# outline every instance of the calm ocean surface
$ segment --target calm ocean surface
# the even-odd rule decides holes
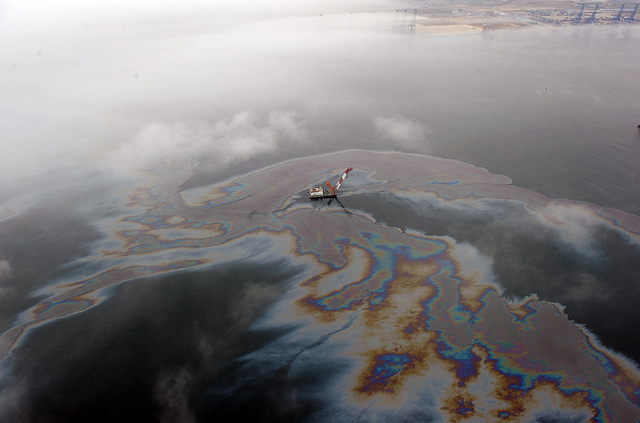
[[[446,60],[434,60],[434,69],[425,67],[423,74],[406,81],[413,93],[407,92],[407,98],[417,102],[399,105],[410,116],[423,116],[431,130],[432,154],[472,163],[511,178],[514,185],[534,190],[553,198],[582,200],[636,214],[640,213],[640,120],[640,80],[634,70],[640,69],[640,54],[633,46],[638,36],[638,28],[580,28],[544,31],[498,32],[465,39],[461,38],[449,50],[457,58],[455,68]],[[428,58],[426,51],[421,57]]]

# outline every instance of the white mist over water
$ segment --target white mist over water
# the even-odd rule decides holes
[[[99,3],[84,5],[79,3],[9,2],[3,14],[2,103],[2,178],[7,181],[4,190],[21,187],[25,178],[80,166],[90,169],[135,143],[150,128],[174,128],[172,142],[183,147],[179,155],[193,155],[200,165],[199,178],[230,175],[284,159],[351,148],[388,149],[431,154],[463,160],[511,177],[517,183],[555,197],[581,199],[634,212],[638,208],[634,183],[618,183],[637,179],[639,95],[635,72],[639,58],[632,53],[640,35],[636,26],[561,28],[535,28],[456,35],[406,35],[391,32],[397,2],[349,2],[340,4],[287,2],[276,5],[255,2],[201,4]],[[270,132],[273,113],[295,117],[295,132],[287,143],[260,138],[242,148],[247,132],[218,134],[201,128],[218,128],[240,116],[251,117],[254,130]],[[197,131],[205,137],[196,145],[189,141]],[[136,161],[140,152],[131,150],[128,160]],[[154,158],[163,151],[161,146],[150,154]],[[246,151],[234,161],[234,151]]]

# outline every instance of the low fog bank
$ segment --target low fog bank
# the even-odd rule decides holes
[[[124,161],[139,160],[144,164],[163,153],[174,154],[167,144],[175,144],[183,155],[224,157],[214,168],[274,151],[281,146],[276,133],[283,133],[308,146],[303,127],[328,109],[338,112],[343,96],[350,102],[360,101],[355,94],[341,93],[346,84],[344,73],[354,74],[347,62],[337,67],[337,61],[345,60],[368,44],[371,52],[378,39],[387,39],[388,15],[362,11],[391,10],[390,2],[304,2],[280,2],[271,5],[255,1],[206,4],[192,3],[170,6],[166,4],[110,2],[87,5],[75,2],[49,3],[36,1],[5,4],[2,17],[3,55],[0,73],[3,89],[1,127],[4,133],[0,175],[8,183],[4,190],[22,191],[24,181],[57,170],[85,167],[93,171],[98,163],[110,169],[128,147],[133,154]],[[281,125],[295,125],[302,133],[296,134]],[[156,147],[148,137],[160,134]],[[172,139],[167,143],[161,132]],[[294,142],[285,146],[296,149]]]
[[[72,1],[53,4],[35,1],[7,3],[2,14],[3,50],[0,73],[4,93],[0,123],[3,133],[0,175],[7,182],[0,193],[5,198],[62,187],[86,175],[84,180],[133,176],[161,158],[194,174],[184,187],[197,186],[291,158],[351,148],[415,152],[463,160],[509,176],[516,183],[555,196],[594,201],[594,193],[578,193],[570,183],[557,189],[556,181],[564,179],[559,171],[579,154],[586,163],[580,173],[590,178],[595,169],[612,169],[618,178],[634,177],[618,160],[631,160],[640,153],[630,142],[631,132],[606,155],[586,154],[564,135],[543,133],[548,128],[562,130],[587,144],[601,142],[591,125],[605,132],[607,125],[636,122],[640,90],[634,79],[639,59],[627,55],[640,38],[638,28],[540,28],[459,35],[412,35],[392,32],[402,1],[282,2],[275,4],[257,1],[171,4],[110,2],[86,4]],[[595,118],[611,108],[621,112],[603,126]],[[523,171],[523,164],[537,164],[538,171]],[[629,211],[635,205],[619,200]]]

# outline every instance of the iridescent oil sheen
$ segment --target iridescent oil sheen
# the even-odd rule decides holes
[[[500,283],[491,277],[491,260],[479,260],[454,238],[387,226],[365,210],[352,210],[325,202],[313,203],[306,198],[307,188],[353,165],[355,169],[343,186],[340,200],[377,191],[417,201],[424,197],[441,208],[487,210],[492,202],[514,204],[526,210],[538,224],[556,231],[561,238],[584,250],[589,235],[581,231],[584,222],[615,231],[636,246],[640,240],[640,218],[589,204],[553,200],[511,185],[509,179],[460,162],[408,154],[349,151],[290,161],[208,187],[180,192],[184,174],[167,172],[161,165],[149,172],[154,182],[130,194],[119,222],[108,222],[109,243],[92,258],[102,270],[87,277],[65,280],[48,289],[46,298],[23,314],[15,326],[0,338],[0,357],[6,358],[28,329],[94,307],[106,298],[106,288],[152,274],[177,272],[245,257],[256,262],[282,256],[308,269],[259,323],[264,326],[289,326],[297,329],[278,342],[285,352],[305,343],[309,361],[320,367],[341,363],[324,389],[330,409],[362,416],[384,409],[399,413],[420,410],[436,421],[532,421],[552,409],[576,421],[609,422],[640,420],[640,373],[634,362],[602,345],[588,329],[568,319],[560,304],[542,301],[534,295],[524,298],[505,298]],[[332,355],[310,353],[321,343]],[[258,350],[245,360],[266,360]],[[281,360],[299,360],[300,351]]]

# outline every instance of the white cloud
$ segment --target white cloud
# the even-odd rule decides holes
[[[95,157],[125,140],[127,135],[153,121],[173,128],[173,122],[192,122],[209,116],[222,117],[246,110],[272,111],[297,109],[304,112],[304,105],[325,104],[336,107],[335,93],[347,93],[340,79],[328,78],[324,67],[336,55],[340,59],[355,50],[363,57],[369,57],[360,46],[380,28],[389,25],[376,23],[382,14],[364,13],[352,17],[348,12],[392,10],[391,2],[374,0],[326,0],[265,2],[261,0],[160,2],[144,0],[138,2],[65,0],[55,3],[40,0],[4,2],[0,16],[0,46],[3,52],[0,69],[0,83],[3,93],[0,129],[6,136],[1,140],[0,177],[4,180],[41,175],[52,169],[86,166],[93,171]],[[286,129],[286,115],[274,117],[281,131]],[[360,71],[349,66],[349,74]]]
[[[130,170],[144,170],[160,165],[174,169],[181,168],[186,171],[192,170],[197,164],[199,158],[205,158],[221,169],[237,161],[249,159],[263,153],[271,152],[288,143],[298,143],[308,141],[304,125],[295,112],[271,112],[264,118],[253,112],[240,112],[229,118],[219,120],[214,123],[203,121],[176,122],[168,124],[159,122],[148,124],[135,134],[129,142],[117,148],[107,159],[108,166],[120,172],[124,168]]]
[[[423,150],[427,147],[427,137],[430,132],[429,128],[424,124],[407,119],[399,115],[392,117],[377,117],[373,119],[377,135],[384,141],[389,141],[398,146]]]
[[[14,291],[13,288],[7,288],[2,286],[5,280],[10,276],[11,272],[11,267],[8,261],[0,259],[0,298],[2,298],[9,293]]]
[[[493,258],[482,254],[478,248],[466,242],[459,242],[454,244],[450,251],[455,260],[460,264],[458,271],[461,278],[468,281],[473,281],[476,283],[487,283],[494,284],[497,290],[502,293],[502,289],[498,284],[493,269]]]
[[[12,421],[16,422],[21,421],[28,421],[29,413],[26,404],[28,401],[28,395],[30,391],[29,386],[25,381],[21,381],[0,391],[0,421]]]
[[[598,227],[603,225],[603,220],[592,210],[587,207],[576,204],[555,204],[551,203],[542,208],[539,212],[533,213],[541,223],[557,232],[563,241],[574,246],[579,252],[587,256],[592,256],[598,253],[597,245],[594,238],[595,231]]]
[[[8,278],[11,272],[11,267],[8,261],[0,259],[0,283],[2,283],[4,279]]]
[[[610,292],[604,284],[599,281],[597,277],[584,271],[580,271],[571,285],[569,285],[566,293],[564,294],[563,299],[576,302],[582,302],[597,299],[597,300],[606,301],[610,296]]]
[[[193,375],[184,368],[176,372],[168,373],[161,376],[158,380],[155,388],[156,400],[161,409],[159,417],[160,422],[165,423],[181,422],[188,423],[196,420],[189,406],[189,392],[194,379]]]

